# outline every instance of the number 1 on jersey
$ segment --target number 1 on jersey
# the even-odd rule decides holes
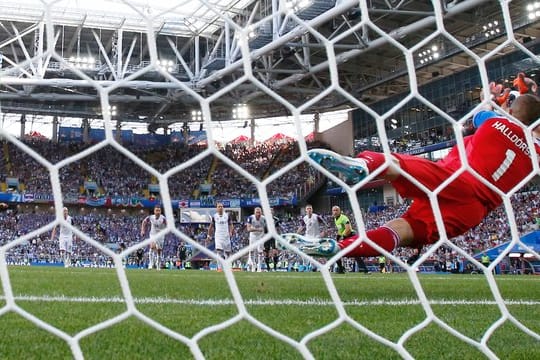
[[[516,156],[516,154],[513,150],[507,149],[505,158],[499,167],[492,175],[492,177],[494,181],[498,181],[504,174],[509,168]]]

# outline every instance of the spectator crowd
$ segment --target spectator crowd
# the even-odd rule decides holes
[[[157,179],[145,169],[117,150],[107,146],[62,167],[59,172],[60,180],[64,196],[73,198],[79,195],[141,197],[148,196],[149,184],[157,184]],[[214,156],[208,156],[186,169],[179,170],[170,177],[168,182],[171,199],[188,199],[200,195],[201,184],[211,183],[212,191],[203,195],[221,199],[241,198],[258,196],[255,187],[247,178]],[[275,142],[247,146],[243,144],[227,144],[220,151],[257,179],[262,180],[300,155],[298,145],[294,142]],[[22,150],[10,143],[4,142],[0,159],[0,179],[17,178],[20,187],[8,190],[35,194],[52,194],[49,173],[43,165]],[[158,172],[163,173],[187,161],[207,148],[199,145],[181,146],[172,144],[155,148],[125,147],[132,153]],[[267,190],[270,196],[280,197],[285,196],[290,197],[306,191],[306,186],[313,183],[320,174],[307,164],[303,163],[269,184]],[[49,141],[29,140],[25,143],[45,159],[54,164],[86,149],[90,145],[71,143],[54,144]],[[98,189],[85,189],[84,182],[94,182]]]
[[[80,208],[72,214],[74,226],[96,241],[114,251],[135,245],[144,240],[140,235],[140,224],[148,213],[144,210],[116,210]],[[475,228],[451,241],[465,252],[472,255],[501,244],[510,239],[510,226],[504,208],[500,207]],[[9,210],[0,214],[0,246],[53,222],[56,218],[51,208],[37,210],[32,206],[27,207],[23,205],[17,210]],[[11,264],[41,263],[45,264],[61,262],[59,255],[57,239],[50,239],[50,231],[43,231],[38,235],[10,249],[7,253],[7,261]],[[536,190],[513,195],[513,203],[517,228],[520,233],[525,234],[537,228],[540,206],[540,201]],[[74,265],[104,267],[111,266],[112,262],[109,257],[90,244],[76,237],[73,250]],[[464,256],[448,246],[442,246],[425,261],[435,265],[435,270],[446,271],[456,270],[457,263],[461,263],[465,260]],[[376,227],[401,214],[406,208],[406,204],[378,207],[377,211],[363,213],[363,219],[368,229]],[[212,243],[207,241],[208,224],[185,224],[175,223],[176,228],[202,246],[212,248]],[[165,237],[165,246],[163,250],[163,264],[175,264],[178,257],[177,251],[183,240],[169,232]],[[244,221],[235,222],[232,240],[232,248],[233,254],[248,245],[248,235]],[[313,268],[293,252],[282,251],[280,258],[281,264],[273,264],[277,268]],[[295,232],[299,227],[303,214],[282,213],[278,208],[282,233]],[[335,236],[335,228],[329,211],[320,213],[326,221],[325,233],[331,237]],[[401,248],[395,250],[394,255],[406,262],[416,254],[412,249]],[[355,259],[347,258],[345,262],[350,271],[355,271]],[[137,264],[136,252],[133,252],[127,259],[129,265]],[[366,261],[375,268],[377,259],[373,258]],[[245,267],[247,259],[240,259],[238,267]],[[191,247],[193,256],[199,253]],[[355,228],[354,217],[350,216]],[[400,270],[396,266],[394,271]],[[393,265],[389,265],[391,271]]]
[[[60,180],[63,194],[80,195],[85,192],[84,181],[95,181],[98,185],[98,192],[106,195],[145,196],[149,183],[156,182],[148,172],[116,149],[105,147],[60,168]],[[211,183],[214,190],[205,196],[212,196],[215,200],[259,196],[255,187],[247,178],[215,157],[210,156],[186,169],[177,172],[168,179],[172,199],[186,199],[198,195],[202,183]],[[75,226],[93,239],[114,251],[132,246],[142,241],[139,231],[142,219],[148,214],[145,210],[129,209],[80,208],[71,210]],[[264,179],[299,156],[299,144],[292,142],[277,142],[248,146],[241,144],[227,144],[221,151],[255,178]],[[13,144],[4,143],[0,164],[0,178],[12,177],[19,178],[23,191],[35,193],[51,192],[49,174],[40,163]],[[510,238],[509,221],[502,207],[488,216],[482,223],[462,236],[452,239],[453,243],[470,255],[501,244]],[[0,246],[5,244],[54,221],[54,212],[45,206],[35,207],[26,204],[0,214]],[[44,231],[7,251],[8,263],[16,264],[60,262],[56,240],[50,239],[50,231]],[[321,175],[312,167],[304,162],[266,186],[269,197],[306,195],[321,179]],[[162,173],[192,158],[206,148],[199,146],[176,147],[172,145],[153,149],[126,148],[153,168]],[[523,234],[535,229],[539,217],[540,207],[537,188],[530,187],[512,196],[517,229]],[[55,144],[45,141],[34,141],[26,144],[50,162],[54,163],[83,151],[87,145],[77,144]],[[74,244],[74,261],[95,266],[111,266],[111,259],[89,243],[77,238]],[[394,206],[379,206],[366,211],[362,216],[367,229],[375,228],[400,215],[406,209],[407,203]],[[463,256],[448,246],[442,246],[427,259],[441,270],[456,270],[456,264],[463,262]],[[275,209],[281,220],[281,232],[294,232],[298,229],[302,215],[299,209]],[[205,247],[207,224],[177,224],[176,228]],[[163,251],[164,263],[175,264],[178,256],[177,251],[182,240],[173,234],[167,234]],[[297,269],[301,266],[312,268],[292,252],[282,252],[280,264],[274,264],[275,268]],[[244,222],[240,220],[234,225],[233,253],[248,245],[248,237]],[[335,230],[329,209],[317,209],[328,225],[326,233],[333,237]],[[396,249],[395,255],[406,261],[416,255],[411,249]],[[139,262],[134,251],[127,260],[130,265]],[[346,263],[351,271],[355,269],[355,259],[347,259]],[[367,261],[374,264],[376,258]]]

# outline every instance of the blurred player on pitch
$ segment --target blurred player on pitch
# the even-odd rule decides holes
[[[262,210],[260,207],[256,207],[253,214],[248,217],[246,227],[249,234],[249,245],[251,245],[259,240],[263,238],[267,224],[265,217],[262,214]],[[254,251],[250,249],[248,260],[248,269],[251,271],[261,271],[261,263],[263,252],[263,244],[258,244]]]
[[[326,236],[326,232],[327,224],[321,215],[317,214],[313,212],[313,208],[311,204],[307,204],[305,207],[305,215],[302,217],[300,225],[297,231],[298,234],[304,234],[305,237],[309,239],[319,239]],[[302,259],[303,265],[307,265],[308,261],[306,259]]]
[[[319,215],[313,212],[313,207],[308,203],[305,207],[305,216],[301,219],[301,224],[297,231],[300,234],[304,233],[305,236],[309,238],[318,239],[325,236],[326,233],[325,228],[327,225],[325,220]]]
[[[154,210],[154,214],[148,216],[143,219],[141,226],[141,237],[145,237],[146,229],[147,225],[150,224],[150,228],[149,235],[151,237],[167,227],[167,223],[166,219],[162,212],[160,205],[155,205]],[[155,266],[157,270],[161,270],[161,259],[162,251],[164,244],[164,236],[163,235],[154,238],[150,245],[149,250],[149,263],[148,268],[151,269]]]
[[[272,269],[276,271],[278,266],[279,260],[279,253],[278,249],[276,245],[276,239],[273,237],[268,240],[264,242],[263,247],[264,260],[266,265],[267,271],[271,271]],[[271,208],[272,216],[277,233],[280,234],[282,225],[281,219],[274,214],[274,210],[275,209]],[[270,262],[270,258],[272,258],[273,264],[273,269]]]
[[[61,224],[58,238],[59,240],[59,245],[60,255],[66,268],[71,266],[71,259],[73,243],[73,233],[72,228],[66,225]],[[63,209],[63,217],[67,224],[73,225],[73,221],[72,217],[68,214],[68,210],[65,206]],[[51,241],[55,238],[57,226],[56,224],[52,231],[51,236]]]
[[[207,238],[210,240],[213,235],[214,237],[216,253],[225,259],[229,257],[232,251],[231,240],[233,233],[233,226],[232,219],[226,211],[225,213],[223,203],[216,203],[216,213],[212,215],[211,222],[208,229]]]

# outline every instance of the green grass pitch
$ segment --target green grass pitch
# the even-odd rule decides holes
[[[207,359],[301,359],[305,357],[295,347],[295,342],[304,343],[315,359],[402,359],[398,352],[375,339],[396,343],[401,339],[406,350],[416,359],[482,359],[486,357],[480,350],[445,329],[445,324],[477,342],[485,341],[495,356],[504,359],[540,359],[540,276],[496,276],[496,282],[509,314],[524,326],[508,320],[497,304],[484,275],[448,275],[420,274],[419,278],[436,320],[427,322],[429,310],[424,309],[412,284],[406,274],[332,274],[335,291],[346,310],[340,313],[333,303],[332,292],[328,290],[320,273],[256,273],[234,272],[230,277],[244,302],[240,307],[236,306],[226,275],[222,272],[165,270],[161,271],[130,269],[125,271],[135,307],[128,306],[115,269],[32,267],[8,267],[8,273],[15,304],[9,304],[4,279],[0,295],[0,359],[71,359],[73,355],[70,345],[62,336],[77,336],[84,359],[189,359],[195,356],[183,340],[195,339],[201,354]],[[24,314],[30,314],[51,326],[47,330],[39,326]],[[402,338],[403,334],[420,324],[424,326]],[[272,337],[273,330],[290,341]],[[96,326],[112,318],[110,326]]]

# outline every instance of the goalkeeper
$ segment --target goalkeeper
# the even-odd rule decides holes
[[[504,193],[508,193],[532,172],[534,164],[538,159],[528,146],[523,126],[529,126],[540,120],[540,98],[530,93],[516,97],[512,104],[503,104],[503,108],[522,124],[489,110],[483,110],[474,115],[473,123],[476,128],[475,134],[463,138],[467,164],[486,181]],[[417,248],[436,242],[440,237],[428,195],[405,177],[400,174],[399,169],[409,174],[430,191],[437,189],[442,183],[461,169],[462,163],[457,146],[454,146],[445,158],[437,162],[415,156],[392,153],[392,165],[383,171],[379,177],[389,180],[402,197],[413,199],[412,204],[402,216],[366,233],[368,238],[386,251],[391,252],[398,246]],[[455,237],[478,225],[488,213],[498,207],[502,202],[501,195],[474,176],[472,171],[467,170],[462,172],[438,193],[437,198],[447,238]],[[383,165],[386,157],[381,153],[364,151],[355,158],[345,157],[326,150],[315,149],[308,152],[311,158],[325,168],[350,182],[358,182]],[[311,255],[332,256],[357,240],[359,235],[353,235],[337,243],[333,240],[321,241],[319,246],[305,248],[305,252]],[[378,256],[379,252],[363,241],[348,252],[346,256]],[[535,142],[533,151],[540,154],[540,125],[532,128],[532,135]]]

